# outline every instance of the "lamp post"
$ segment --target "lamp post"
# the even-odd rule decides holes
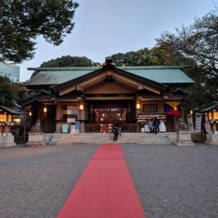
[[[136,112],[136,118],[138,121],[139,116],[140,104],[140,103],[138,100],[136,103],[137,114]],[[136,124],[137,128],[136,126],[137,129],[136,130],[138,133],[141,126],[139,122],[137,122]]]

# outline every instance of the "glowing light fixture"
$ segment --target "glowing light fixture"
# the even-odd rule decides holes
[[[218,112],[214,110],[213,113],[213,119],[218,120]]]
[[[136,109],[140,109],[140,103],[136,103]]]
[[[84,109],[84,105],[81,103],[80,102],[79,109],[82,110]]]
[[[6,114],[0,114],[0,122],[6,122]]]
[[[209,120],[212,120],[213,119],[212,112],[209,112],[208,115]]]
[[[10,115],[12,114],[8,115],[8,120],[6,121],[11,122],[12,122],[12,115]]]
[[[47,110],[47,107],[44,107],[44,111],[46,114]]]

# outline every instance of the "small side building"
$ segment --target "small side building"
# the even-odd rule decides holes
[[[11,126],[15,125],[14,124],[13,119],[13,115],[21,115],[22,113],[15,110],[11,108],[5,106],[1,106],[0,104],[0,147],[8,147],[16,145],[14,142],[14,137],[11,132]]]
[[[218,145],[218,103],[216,103],[211,106],[200,111],[200,112],[204,114],[205,118],[205,129],[207,133],[206,140],[205,144],[206,143],[212,145]]]

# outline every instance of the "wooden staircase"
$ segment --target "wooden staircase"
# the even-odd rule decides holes
[[[142,133],[124,133],[123,132],[121,136],[118,136],[118,140],[116,141],[113,140],[114,135],[111,133],[91,133],[69,134],[61,134],[55,133],[57,134],[43,134],[43,139],[46,145],[62,145],[83,144],[106,144],[110,143],[131,144],[171,144],[175,141],[174,139],[176,135],[176,133],[160,133],[156,134]],[[172,134],[173,136],[173,141],[172,138]]]

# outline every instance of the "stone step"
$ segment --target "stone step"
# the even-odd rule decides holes
[[[79,144],[94,144],[115,143],[119,143],[123,144],[127,143],[138,144],[170,144],[172,143],[169,138],[167,133],[152,134],[146,133],[122,133],[122,135],[118,137],[118,141],[114,142],[113,137],[115,136],[111,133],[82,133],[80,134],[44,134],[44,140],[46,144],[54,145],[58,145]]]

